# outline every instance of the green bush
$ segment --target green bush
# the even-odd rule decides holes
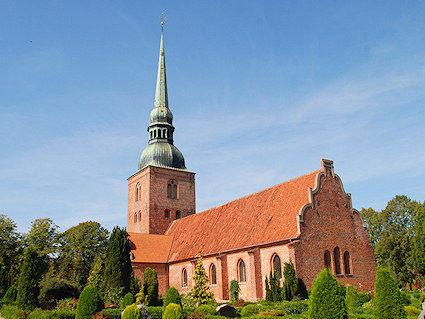
[[[421,310],[413,306],[405,306],[404,309],[405,313],[406,311],[407,316],[415,316],[415,317],[419,316],[419,315],[421,311]]]
[[[205,304],[206,305],[202,305],[198,307],[197,307],[195,311],[201,314],[206,316],[207,315],[217,315],[216,309],[215,307],[211,305]]]
[[[122,310],[120,309],[104,309],[100,312],[103,314],[104,318],[111,319],[120,319],[121,317]]]
[[[121,302],[120,307],[124,309],[128,306],[134,303],[135,303],[135,299],[133,294],[129,292],[124,297]]]
[[[141,319],[142,317],[142,315],[139,309],[136,304],[132,304],[127,306],[126,306],[123,314],[122,319]]]
[[[16,306],[10,305],[3,305],[1,309],[1,314],[3,318],[12,319],[18,319],[25,318],[29,313],[28,311],[24,311],[20,309]]]
[[[120,305],[122,299],[124,288],[125,287],[114,287],[102,292],[102,299],[107,303],[111,303],[116,305]]]
[[[183,314],[182,309],[180,305],[173,303],[171,303],[166,306],[163,316],[163,319],[183,319]]]
[[[232,302],[236,302],[239,298],[240,289],[238,281],[234,280],[233,279],[230,283],[230,293]]]
[[[393,278],[388,270],[384,268],[381,268],[377,270],[375,286],[375,297],[373,301],[374,305],[375,313],[376,318],[385,319],[391,319],[393,318],[402,319],[406,318],[406,314],[403,308],[403,303],[400,292]]]
[[[176,288],[172,287],[171,287],[167,290],[163,306],[164,308],[164,310],[169,303],[174,303],[179,305],[182,306],[181,298]]]
[[[295,297],[301,300],[305,300],[309,298],[307,289],[304,282],[301,278],[297,278],[297,285],[294,296]]]
[[[243,317],[247,317],[258,314],[260,309],[258,305],[250,304],[249,304],[242,308],[241,312],[241,316]]]
[[[100,297],[98,293],[97,289],[90,286],[86,286],[80,296],[76,311],[76,319],[91,319],[92,315],[97,312],[101,311],[103,308],[103,302]]]
[[[161,319],[163,315],[164,308],[161,306],[152,306],[150,307],[146,307],[146,308],[151,315],[153,319]]]
[[[77,299],[73,298],[67,298],[58,301],[56,306],[56,310],[69,311],[75,311],[77,307],[78,301]]]
[[[9,304],[13,303],[16,300],[17,296],[17,290],[15,285],[10,286],[3,297],[2,302],[4,304]]]
[[[75,312],[71,311],[53,310],[43,310],[39,308],[37,308],[32,312],[28,315],[27,319],[74,319],[75,317]]]
[[[322,319],[326,318],[333,319],[343,319],[348,318],[345,300],[345,287],[339,284],[328,268],[324,268],[317,276],[313,283],[310,301],[309,314],[309,319]]]
[[[143,303],[148,306],[155,306],[159,305],[158,290],[158,284],[157,275],[156,271],[148,267],[147,267],[144,272],[143,277],[143,283],[144,281],[142,288],[144,298],[144,302]]]
[[[309,306],[308,301],[294,301],[290,302],[287,302],[289,303],[283,305],[281,308],[286,314],[301,314],[308,311]]]

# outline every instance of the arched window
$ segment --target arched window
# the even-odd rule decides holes
[[[348,251],[345,251],[344,254],[344,264],[345,274],[351,274],[350,263],[350,255]]]
[[[280,257],[276,254],[272,256],[272,266],[274,273],[279,275],[279,278],[282,278],[281,263]]]
[[[324,256],[324,261],[325,267],[330,269],[331,267],[331,255],[329,250],[326,250]]]
[[[176,219],[180,219],[181,217],[181,211],[177,210],[179,211],[176,211]]]
[[[182,273],[182,287],[187,287],[187,272],[185,268],[183,268]]]
[[[210,269],[210,273],[209,278],[210,276],[210,281],[211,285],[216,285],[217,283],[216,272],[216,268],[214,264],[211,264]]]
[[[170,216],[170,211],[169,210],[165,210],[165,218],[169,218]]]
[[[141,199],[141,189],[139,181],[136,185],[135,194],[136,192],[135,201],[137,201]]]
[[[176,199],[177,197],[177,189],[178,187],[176,182],[172,180],[168,183],[167,190],[168,198]]]
[[[141,211],[139,211],[138,215],[138,219],[140,223],[141,221]]]
[[[335,270],[335,274],[341,274],[341,267],[340,254],[340,250],[338,246],[334,248],[334,258]]]
[[[137,211],[134,215],[134,223],[137,223]]]
[[[246,273],[245,264],[243,260],[241,258],[238,263],[238,276],[239,282],[246,282]]]

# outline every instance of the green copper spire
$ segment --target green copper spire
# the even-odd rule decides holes
[[[148,166],[153,166],[187,171],[183,155],[178,148],[173,145],[173,140],[174,126],[172,125],[173,117],[171,110],[168,107],[168,99],[166,79],[164,48],[163,32],[162,30],[160,49],[156,87],[154,107],[150,115],[150,123],[148,127],[149,137],[149,145],[143,151],[139,160],[138,167],[138,171],[142,170]]]
[[[168,108],[168,95],[167,91],[166,72],[165,63],[164,46],[164,42],[163,31],[161,31],[161,36],[160,49],[158,66],[157,79],[155,97],[154,107],[158,107],[162,106]]]

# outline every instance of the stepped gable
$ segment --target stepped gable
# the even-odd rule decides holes
[[[208,210],[173,222],[166,233],[174,238],[168,262],[172,262],[195,257],[201,249],[203,255],[211,254],[294,238],[298,237],[297,216],[304,205],[309,203],[309,188],[314,188],[317,174],[322,171],[319,170],[275,186]]]
[[[131,245],[131,251],[133,255],[132,262],[151,263],[167,263],[169,255],[173,240],[173,236],[162,235],[141,233],[133,233],[129,232],[128,234]]]

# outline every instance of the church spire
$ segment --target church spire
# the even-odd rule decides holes
[[[168,108],[168,95],[167,91],[166,72],[165,64],[164,45],[164,41],[163,30],[161,30],[161,36],[160,49],[158,66],[157,79],[155,97],[154,107],[158,107],[162,106]]]

